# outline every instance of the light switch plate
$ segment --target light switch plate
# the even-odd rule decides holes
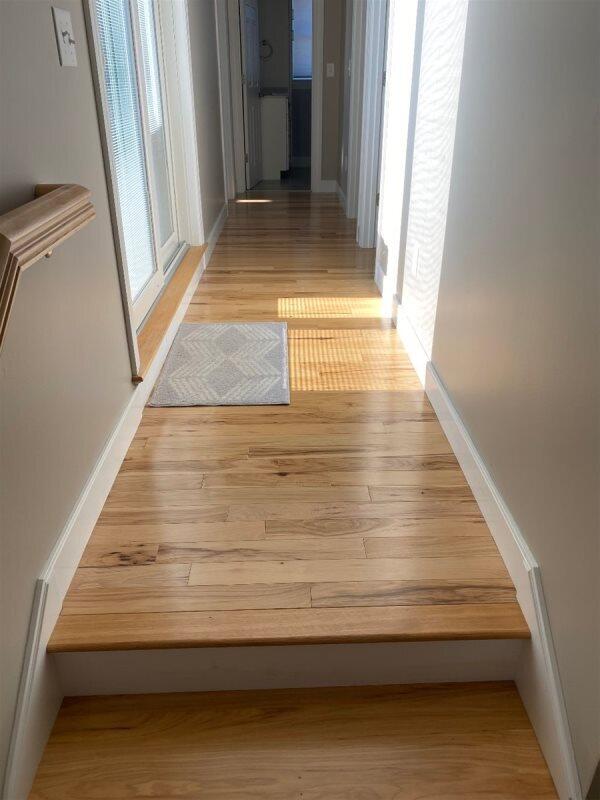
[[[77,67],[77,62],[74,35],[71,16],[68,11],[54,7],[52,7],[52,11],[56,36],[59,55],[61,66],[66,67]]]
[[[326,74],[327,78],[333,78],[335,73],[334,63],[327,63],[326,66]]]

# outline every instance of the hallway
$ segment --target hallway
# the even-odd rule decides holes
[[[186,316],[186,322],[284,319],[288,322],[292,395],[290,407],[148,408],[76,573],[48,649],[53,652],[227,644],[325,642],[469,638],[519,638],[529,636],[510,579],[457,462],[392,326],[380,317],[380,299],[372,278],[372,252],[355,247],[353,221],[346,220],[335,196],[280,192],[251,195],[230,204],[230,216]]]

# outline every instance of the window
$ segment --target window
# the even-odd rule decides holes
[[[120,224],[124,265],[128,281],[134,323],[138,328],[163,286],[165,273],[179,247],[168,128],[164,111],[164,97],[160,51],[158,44],[155,0],[92,0],[96,24],[100,73],[103,84],[108,146],[110,152],[115,201]]]
[[[292,55],[294,80],[310,80],[312,76],[312,0],[293,0],[293,50]]]

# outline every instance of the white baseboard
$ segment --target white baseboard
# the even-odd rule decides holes
[[[380,263],[376,261],[375,266],[374,279],[378,289],[382,297],[384,293],[386,274],[383,269]]]
[[[336,180],[332,180],[322,179],[318,181],[311,184],[311,191],[318,193],[336,193],[338,185]]]
[[[554,781],[561,800],[582,800],[582,794],[543,591],[540,568],[474,444],[433,365],[429,361],[426,366],[425,389],[488,525],[517,590],[517,597],[531,632],[531,641],[523,648],[517,669],[516,682]],[[406,348],[412,360],[411,347]]]
[[[37,582],[29,630],[2,796],[6,800],[26,800],[40,759],[64,694],[53,660],[46,653],[47,644],[59,615],[64,598],[81,557],[141,419],[143,410],[180,324],[212,252],[210,246],[203,256],[143,382],[132,388],[131,397],[97,461],[64,528],[55,545]],[[211,232],[211,237],[218,237],[227,213],[226,205]]]
[[[408,316],[401,305],[397,305],[395,313],[395,321],[398,334],[413,366],[423,386],[425,387],[427,367],[429,363],[429,358]]]
[[[210,260],[219,237],[228,215],[228,204],[225,202],[209,234],[207,241],[207,249],[205,255],[205,263],[208,264]]]
[[[343,190],[337,181],[335,190],[337,194],[345,213],[346,212],[347,202],[346,196]]]
[[[258,646],[68,653],[54,654],[62,685],[68,695],[127,694],[185,691],[215,691],[356,685],[501,680],[514,679],[523,640],[464,641]]]

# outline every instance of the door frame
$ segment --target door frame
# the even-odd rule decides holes
[[[364,77],[362,95],[362,115],[357,215],[357,242],[360,247],[373,248],[376,243],[376,230],[383,113],[385,89],[385,73],[388,5],[387,0],[371,0],[366,5],[366,16],[364,50]]]
[[[165,70],[165,111],[171,131],[175,200],[182,244],[172,260],[175,265],[189,245],[198,245],[204,242],[205,235],[202,214],[201,189],[195,118],[195,110],[187,3],[173,3],[168,0],[155,0],[158,46],[161,51]],[[93,0],[85,0],[83,6],[100,135],[108,194],[109,207],[122,300],[127,344],[132,376],[139,374],[140,359],[137,341],[139,322],[134,312],[126,266],[124,240],[119,211],[114,162],[109,136],[107,103]],[[173,273],[172,269],[164,274],[166,284]]]
[[[217,33],[217,49],[219,80],[220,105],[222,125],[222,146],[223,152],[225,197],[229,200],[235,198],[236,190],[236,179],[231,85],[230,44],[229,4],[220,0],[214,0],[215,14]]]
[[[245,147],[243,113],[241,45],[241,33],[239,0],[227,0],[229,35],[228,47],[231,105],[232,111],[231,132],[234,154],[234,167],[235,189],[237,194],[245,193],[246,189],[245,160]]]
[[[347,218],[356,219],[358,211],[358,188],[359,184],[362,116],[363,71],[366,16],[366,7],[362,0],[347,0],[351,3],[352,23],[351,52],[350,61],[350,90],[347,177],[346,202],[345,210]]]
[[[257,86],[250,85],[248,81],[248,68],[246,50],[246,26],[245,7],[247,0],[239,0],[240,49],[242,102],[244,138],[244,169],[246,190],[253,188],[259,181],[250,186],[252,168],[250,138],[250,115],[248,109],[248,97],[250,88],[258,90],[259,118],[260,120],[260,28],[258,0],[254,0],[256,9],[256,26],[258,41],[258,51],[257,56],[259,69]],[[260,162],[262,166],[262,146],[260,125],[256,134],[259,138],[259,142],[253,141],[254,146],[258,148],[261,153]]]
[[[311,192],[331,191],[331,188],[325,187],[322,177],[322,150],[323,128],[323,78],[324,0],[312,0],[312,63],[311,98]]]
[[[227,0],[228,24],[228,48],[229,86],[225,86],[227,69],[222,71],[223,82],[220,89],[222,102],[226,102],[226,96],[229,90],[231,106],[231,132],[225,132],[224,136],[231,136],[233,151],[233,169],[235,190],[238,195],[246,191],[245,165],[244,110],[242,92],[242,70],[240,8],[239,0]],[[312,68],[311,91],[311,192],[333,191],[329,182],[324,182],[321,177],[322,147],[323,51],[324,11],[324,0],[312,0]],[[223,116],[223,126],[228,125],[227,120]]]

